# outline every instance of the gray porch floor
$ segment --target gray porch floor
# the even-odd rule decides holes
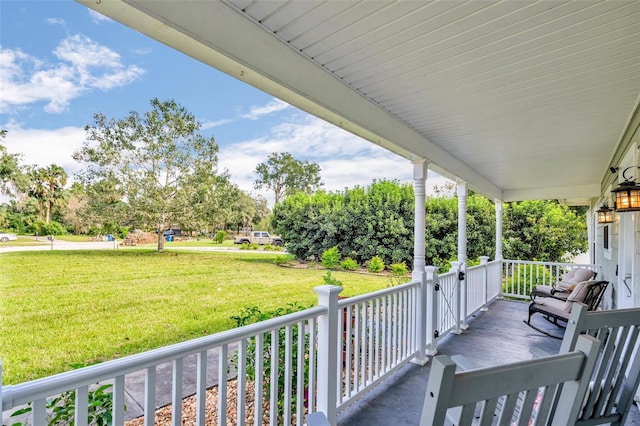
[[[477,366],[488,366],[529,359],[533,356],[531,350],[542,350],[548,353],[558,353],[561,341],[546,336],[528,327],[522,320],[527,318],[527,303],[512,301],[500,300],[493,303],[488,311],[479,313],[469,323],[469,329],[460,335],[447,335],[438,344],[439,354],[454,355],[459,354],[463,355]],[[430,363],[424,366],[409,364],[405,366],[384,382],[338,416],[337,425],[351,426],[392,425],[399,426],[419,424],[423,401],[429,373]],[[549,323],[538,314],[533,316],[532,323],[555,334],[563,330]],[[635,404],[625,425],[640,425],[640,414]]]

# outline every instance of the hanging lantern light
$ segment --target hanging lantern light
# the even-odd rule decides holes
[[[598,223],[612,223],[613,221],[613,209],[609,208],[608,205],[604,204],[596,211],[597,215],[597,219]]]
[[[621,212],[640,211],[640,185],[636,183],[636,179],[627,177],[626,174],[628,170],[636,168],[635,165],[624,169],[622,176],[625,180],[620,183],[616,189],[612,190],[612,193],[615,197],[615,202],[614,206],[616,212]]]

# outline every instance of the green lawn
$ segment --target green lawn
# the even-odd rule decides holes
[[[141,249],[137,250],[16,252],[0,255],[0,355],[3,361],[3,383],[13,384],[69,370],[74,365],[99,362],[221,331],[234,326],[230,317],[239,313],[244,306],[255,305],[267,310],[293,302],[310,305],[317,301],[312,287],[323,284],[324,271],[295,269],[276,266],[273,261],[279,254],[167,251],[163,253]],[[343,282],[343,295],[350,296],[385,288],[389,282],[387,277],[335,272],[333,276]]]

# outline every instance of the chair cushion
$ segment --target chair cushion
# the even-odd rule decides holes
[[[580,302],[584,301],[590,286],[593,282],[588,281],[584,281],[578,284],[577,284],[575,288],[567,298],[567,302]]]
[[[561,281],[558,282],[557,287],[567,290],[572,291],[576,285],[584,281],[590,280],[594,277],[594,273],[592,270],[585,268],[572,268],[568,273],[563,276]]]

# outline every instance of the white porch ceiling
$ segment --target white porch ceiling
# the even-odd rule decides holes
[[[256,1],[244,0],[210,1],[78,0],[92,8],[216,68],[412,160],[426,158],[434,170],[450,178],[466,180],[471,188],[498,200],[551,199],[584,202],[599,195],[609,166],[619,160],[620,145],[638,137],[638,102],[640,98],[640,0],[594,1],[590,0],[494,1]]]

